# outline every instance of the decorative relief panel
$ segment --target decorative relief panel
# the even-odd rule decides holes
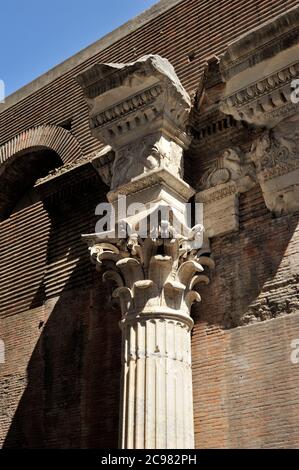
[[[144,137],[125,146],[117,152],[112,171],[113,175],[111,185],[112,190],[125,184],[142,174],[147,174],[147,173],[160,168],[165,168],[175,176],[182,178],[183,174],[183,167],[182,148],[175,143],[168,140],[161,136],[156,134],[152,134]]]
[[[222,235],[238,230],[239,225],[238,216],[238,207],[239,203],[238,198],[239,194],[248,190],[255,184],[255,179],[254,166],[247,158],[239,148],[230,148],[225,150],[215,163],[204,173],[201,179],[201,184],[202,190],[196,196],[196,201],[203,203],[204,218],[203,218],[207,236],[211,238],[215,236]]]
[[[253,142],[249,156],[256,167],[257,177],[262,189],[266,205],[275,215],[280,215],[293,212],[299,210],[299,137],[298,122],[294,118],[281,124],[274,129],[265,131],[258,139]]]

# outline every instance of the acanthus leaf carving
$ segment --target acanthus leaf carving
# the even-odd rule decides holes
[[[92,260],[103,273],[103,281],[113,281],[115,288],[113,296],[117,296],[120,300],[123,317],[139,314],[145,315],[150,314],[153,308],[155,313],[160,310],[179,316],[183,315],[188,324],[193,324],[190,315],[190,308],[193,302],[199,300],[199,295],[194,289],[199,283],[207,283],[209,278],[206,273],[202,274],[205,270],[214,268],[214,263],[211,258],[200,255],[200,245],[198,240],[202,237],[203,227],[199,225],[191,229],[188,236],[163,239],[161,235],[161,226],[157,238],[153,239],[149,238],[141,239],[136,233],[123,240],[111,240],[107,243],[95,238],[91,245],[90,250]]]

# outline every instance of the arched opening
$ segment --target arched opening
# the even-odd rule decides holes
[[[67,130],[59,126],[49,125],[44,125],[26,130],[1,146],[0,147],[0,222],[6,219],[12,212],[18,203],[24,196],[27,191],[32,188],[37,180],[45,176],[52,170],[58,167],[76,160],[82,156],[80,145],[76,138]]]
[[[48,241],[51,228],[51,221],[42,200],[37,181],[46,176],[52,171],[81,157],[82,153],[78,141],[69,131],[57,126],[44,125],[23,132],[0,147],[0,229],[1,233],[0,242],[1,261],[0,272],[1,289],[0,296],[0,315],[6,316],[18,312],[37,307],[42,304],[44,297],[43,277],[47,259]],[[19,262],[22,255],[22,263]]]
[[[0,222],[9,217],[12,212],[22,207],[25,202],[24,198],[26,194],[30,201],[30,197],[34,198],[34,192],[33,188],[37,180],[47,175],[52,170],[63,165],[63,161],[57,153],[50,149],[37,147],[21,151],[2,164],[0,168],[1,187],[0,188]]]

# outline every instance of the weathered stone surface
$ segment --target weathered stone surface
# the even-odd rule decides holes
[[[116,287],[112,295],[119,299],[122,313],[121,327],[123,336],[122,363],[122,387],[120,429],[120,444],[122,448],[194,448],[194,439],[190,342],[190,334],[193,324],[190,314],[192,304],[201,298],[193,288],[199,283],[209,283],[209,278],[201,273],[204,269],[201,264],[213,267],[213,261],[199,255],[203,242],[203,228],[200,224],[192,229],[187,227],[183,203],[187,202],[193,190],[183,181],[183,151],[189,141],[185,131],[191,106],[191,101],[168,61],[158,56],[146,56],[131,64],[98,64],[76,78],[82,86],[89,106],[91,128],[96,136],[103,139],[116,151],[112,171],[111,190],[107,197],[112,202],[120,192],[128,197],[127,205],[133,202],[146,204],[136,215],[120,220],[117,213],[117,224],[130,229],[124,238],[115,238],[110,234],[102,233],[82,236],[88,242],[92,260],[105,271],[102,278],[112,281]],[[164,208],[172,212],[172,223],[163,216],[160,222],[158,215]],[[155,226],[147,220],[154,210],[157,214]],[[145,224],[146,233],[142,236],[135,229]],[[157,399],[153,401],[152,390],[158,390]],[[169,396],[181,397],[177,400],[166,401]]]
[[[238,230],[239,226],[238,212],[239,198],[239,194],[247,191],[255,185],[255,174],[253,165],[246,157],[240,149],[234,148],[226,149],[213,165],[204,173],[201,179],[201,186],[202,190],[196,194],[196,202],[203,203],[203,219],[207,237],[211,238],[217,236],[226,234]]]
[[[128,196],[128,204],[134,202],[146,204],[141,211],[122,220],[117,212],[117,224],[130,227],[129,234],[122,238],[111,238],[111,234],[98,234],[82,236],[88,241],[92,260],[105,270],[103,278],[112,281],[116,286],[112,296],[119,298],[122,314],[121,326],[123,335],[120,434],[120,444],[122,448],[194,448],[194,440],[190,343],[190,334],[193,324],[190,314],[191,305],[200,299],[199,294],[193,289],[197,283],[210,281],[207,276],[199,274],[203,269],[199,252],[203,242],[203,227],[199,225],[193,229],[187,227],[183,204],[192,193],[192,189],[183,181],[183,151],[189,141],[185,131],[191,106],[191,101],[168,61],[158,56],[146,56],[131,64],[98,64],[77,77],[89,105],[91,128],[95,136],[103,140],[115,150],[111,181],[111,190],[107,198],[116,205],[115,200],[119,193]],[[159,223],[158,213],[168,208],[187,234],[175,231],[175,223],[163,218]],[[148,218],[157,210],[157,225],[148,224]],[[146,233],[142,236],[137,233],[135,227],[145,223]],[[212,267],[213,262],[203,256],[202,263]],[[155,400],[152,391],[157,389]],[[105,175],[106,183],[111,179]],[[170,400],[166,404],[166,394]]]
[[[110,305],[110,282],[102,283],[99,275],[90,263],[86,246],[80,241],[80,234],[93,232],[97,219],[94,212],[98,202],[106,201],[107,185],[111,187],[113,151],[101,154],[103,143],[91,136],[88,124],[88,111],[80,86],[74,82],[74,76],[94,63],[131,62],[140,55],[153,51],[168,57],[189,94],[193,97],[192,128],[192,157],[189,149],[184,154],[184,177],[198,193],[201,189],[201,178],[226,149],[239,149],[249,161],[252,144],[262,136],[265,129],[222,113],[219,109],[226,82],[219,76],[218,59],[210,56],[226,49],[226,44],[254,27],[297,4],[296,0],[270,0],[256,5],[256,1],[236,2],[200,2],[196,0],[165,0],[144,15],[49,72],[0,104],[0,144],[10,142],[24,131],[45,124],[66,126],[79,143],[82,157],[72,153],[70,161],[38,181],[34,197],[30,190],[18,204],[12,215],[1,223],[0,252],[0,335],[6,342],[6,364],[0,364],[0,442],[4,447],[89,448],[115,448],[117,444],[120,374],[121,334],[118,325],[121,313]],[[258,166],[259,157],[254,164],[258,184],[236,197],[239,230],[212,237],[210,248],[203,246],[199,253],[212,251],[216,264],[209,285],[200,284],[201,303],[193,303],[191,315],[194,322],[191,339],[192,349],[195,444],[197,448],[298,448],[298,400],[299,366],[291,362],[292,342],[299,337],[298,306],[298,211],[273,215],[267,207],[261,191]],[[163,370],[175,362],[178,377],[190,374],[189,329],[184,323],[155,319],[147,325],[127,325],[126,336],[128,356],[125,360],[131,399],[142,399],[143,379],[146,366]],[[137,197],[137,189],[158,200],[163,193],[168,205],[177,205],[177,211],[193,192],[189,185],[166,170],[146,170],[152,177],[138,176],[134,182],[135,194],[130,181],[121,187],[132,200]],[[18,163],[15,174],[27,183],[42,159],[51,164],[51,155],[40,149],[33,168],[27,152]],[[148,388],[148,396],[162,411],[158,418],[160,444],[165,445],[163,417],[165,390],[160,382],[155,387]],[[281,54],[285,44],[291,52],[287,25],[286,43],[276,26],[278,33],[274,41],[266,34],[261,50],[272,52],[276,40]],[[143,446],[142,414],[138,408],[135,433],[128,435],[127,445]],[[264,83],[282,69],[272,56],[268,62],[266,74],[258,77]],[[183,415],[181,407],[170,445],[178,445]],[[271,138],[291,137],[278,129],[276,119],[270,116]],[[9,202],[17,195],[18,184],[9,184],[10,178],[4,179],[1,189],[12,191]],[[181,344],[176,344],[177,355],[173,354],[173,329],[188,346],[182,355]],[[219,220],[226,217],[225,198],[218,199]],[[235,181],[221,182],[205,190],[213,192],[224,186],[237,186]],[[277,182],[278,193],[283,187],[277,174],[267,185]],[[278,86],[288,83],[290,70],[285,78],[282,74]],[[158,341],[145,343],[144,336],[148,326],[148,336]],[[173,396],[167,383],[166,394],[167,404]],[[140,349],[136,348],[135,332],[139,333]],[[170,386],[178,393],[180,380]],[[278,105],[278,112],[294,112]],[[208,65],[205,78],[201,76],[206,61]],[[117,190],[108,195],[113,201],[117,195]],[[282,175],[287,186],[290,173]],[[256,45],[252,36],[248,48]],[[257,97],[267,103],[261,91]],[[195,92],[200,81],[202,92]],[[229,195],[228,207],[234,207]],[[62,143],[59,157],[64,156]],[[153,435],[151,426],[146,435]],[[133,417],[131,405],[128,416]]]
[[[183,149],[189,142],[185,130],[191,106],[190,98],[177,77],[173,68],[169,62],[159,56],[148,55],[131,64],[97,64],[78,76],[77,80],[83,88],[86,99],[89,105],[90,123],[93,134],[111,146],[116,153],[112,171],[111,189],[114,190],[142,175],[158,169],[166,169],[175,176],[183,178]]]
[[[119,299],[122,315],[121,325],[123,336],[122,365],[123,363],[121,418],[120,424],[121,430],[120,445],[124,448],[190,448],[194,446],[193,426],[190,333],[193,325],[190,310],[193,303],[200,301],[199,293],[194,289],[199,283],[209,284],[209,278],[203,270],[215,267],[213,261],[209,258],[200,255],[199,249],[202,245],[201,227],[195,228],[190,234],[189,238],[165,238],[165,225],[161,224],[154,238],[141,239],[134,233],[126,240],[108,240],[102,243],[98,236],[84,236],[90,247],[91,259],[103,273],[103,279],[114,284],[113,297]],[[154,402],[152,391],[158,389],[157,398]],[[181,397],[181,399],[168,401],[171,396]]]
[[[258,125],[272,127],[287,117],[298,112],[298,104],[292,101],[291,96],[293,91],[292,82],[299,74],[298,50],[299,8],[295,7],[276,18],[249,32],[239,38],[229,46],[220,63],[223,77],[225,81],[225,97],[222,102],[222,112],[233,115],[236,120],[243,120]]]
[[[266,131],[253,143],[249,156],[255,165],[257,173],[257,177],[262,189],[266,204],[269,209],[277,215],[295,212],[299,210],[299,143],[298,120],[298,116],[290,118],[271,130]]]

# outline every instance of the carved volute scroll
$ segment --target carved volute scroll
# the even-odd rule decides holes
[[[203,226],[194,227],[186,237],[176,238],[172,227],[163,220],[153,236],[142,239],[134,232],[126,239],[108,240],[104,242],[98,239],[96,235],[84,237],[89,246],[92,261],[102,273],[103,280],[110,283],[113,289],[112,297],[119,301],[122,315],[120,323],[122,331],[122,370],[119,445],[123,448],[193,448],[194,444],[190,332],[193,326],[193,320],[190,314],[192,303],[201,301],[198,286],[209,283],[209,270],[214,267],[213,259],[205,255],[202,246]]]

